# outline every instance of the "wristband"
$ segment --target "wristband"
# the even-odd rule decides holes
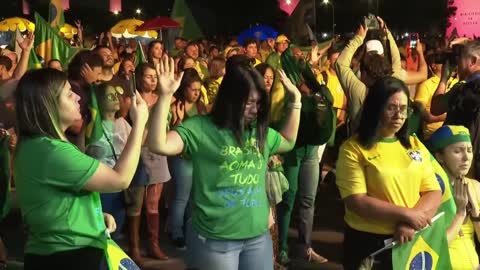
[[[292,102],[288,104],[288,108],[295,109],[301,109],[302,105],[302,103],[300,102]]]

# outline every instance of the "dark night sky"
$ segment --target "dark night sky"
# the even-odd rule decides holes
[[[372,8],[376,7],[376,1],[379,1],[379,13],[387,22],[391,29],[402,31],[428,31],[433,29],[440,30],[442,21],[445,17],[445,9],[447,0],[333,0],[335,7],[335,18],[337,32],[348,32],[353,31],[360,16],[366,14],[369,8],[368,2],[373,2]],[[286,20],[285,16],[276,6],[276,0],[187,0],[192,6],[193,13],[198,19],[200,25],[207,34],[234,34],[256,23],[263,23],[272,25],[282,30],[282,25]],[[71,9],[65,13],[67,23],[77,18],[81,18],[87,26],[87,32],[93,31],[97,32],[106,30],[121,18],[133,17],[135,8],[141,8],[143,12],[140,18],[145,19],[155,16],[169,16],[174,0],[123,0],[123,11],[121,15],[116,16],[108,12],[109,0],[70,0]],[[319,31],[327,31],[331,29],[332,13],[331,8],[327,8],[322,4],[322,0],[317,0],[317,22]],[[0,12],[0,17],[22,16],[21,0],[1,0],[3,8]],[[44,17],[48,17],[48,0],[29,0],[32,8],[40,12]]]

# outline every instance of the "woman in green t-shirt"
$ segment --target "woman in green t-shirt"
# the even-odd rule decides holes
[[[181,78],[175,78],[173,59],[164,58],[157,68],[159,75],[159,100],[154,108],[149,133],[149,144],[151,151],[167,155],[177,155],[182,153],[191,158],[193,166],[192,223],[187,230],[188,266],[200,270],[213,269],[232,270],[241,269],[256,270],[273,269],[271,238],[268,229],[269,205],[265,188],[265,180],[268,158],[275,153],[288,151],[293,148],[297,135],[301,106],[299,89],[292,84],[283,71],[279,71],[285,87],[290,94],[292,102],[287,106],[291,109],[286,118],[286,123],[279,133],[268,127],[269,102],[262,76],[245,61],[245,56],[233,56],[227,61],[226,74],[220,86],[212,112],[208,115],[191,117],[171,131],[167,132],[168,123],[167,118],[172,96],[179,85]]]
[[[25,223],[28,227],[28,239],[26,244],[24,269],[100,269],[104,262],[106,243],[106,229],[111,232],[115,230],[115,223],[112,217],[102,213],[99,192],[114,192],[122,190],[129,186],[138,163],[143,132],[148,116],[147,105],[137,92],[132,98],[132,105],[130,111],[133,126],[125,147],[115,166],[111,168],[86,155],[66,139],[65,130],[81,117],[80,113],[79,98],[72,90],[65,73],[52,69],[40,69],[25,74],[19,83],[15,94],[19,136],[19,140],[14,167],[18,199]]]

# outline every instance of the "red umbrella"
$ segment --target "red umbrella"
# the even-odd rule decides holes
[[[136,28],[137,31],[157,30],[161,30],[167,28],[174,28],[181,27],[181,25],[176,21],[170,18],[166,17],[156,17],[156,18],[146,21],[141,25]]]

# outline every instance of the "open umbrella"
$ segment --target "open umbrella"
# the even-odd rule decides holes
[[[117,23],[116,25],[111,28],[112,36],[118,38],[122,37],[127,38],[133,38],[138,36],[142,36],[146,38],[156,38],[159,34],[155,31],[136,31],[136,28],[144,23],[143,21],[135,19],[125,19],[127,20],[122,20]]]
[[[69,39],[74,38],[72,37],[78,33],[78,29],[75,27],[69,24],[65,23],[61,29],[60,27],[60,32],[62,33],[65,38]]]
[[[13,18],[8,18],[0,22],[0,31],[4,32],[11,31],[15,32],[18,28],[20,32],[26,31],[27,30],[31,32],[33,32],[35,28],[35,25],[27,19],[19,17],[11,17]]]
[[[265,40],[269,38],[275,38],[278,36],[278,32],[276,30],[269,26],[265,25],[258,25],[245,30],[238,35],[237,40],[239,44],[243,44],[244,40],[248,38],[253,38],[257,39],[261,41]]]
[[[157,17],[155,18],[147,21],[143,23],[143,24],[136,28],[137,31],[158,30],[160,30],[168,28],[177,28],[181,26],[178,22],[170,18],[166,17]]]

